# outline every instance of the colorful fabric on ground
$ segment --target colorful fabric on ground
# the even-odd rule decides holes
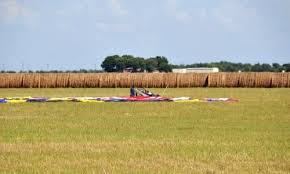
[[[27,100],[6,100],[7,103],[23,103],[27,102]]]
[[[68,98],[49,98],[48,97],[47,102],[61,102],[68,101],[72,101],[72,99]]]
[[[48,98],[31,98],[27,99],[27,102],[44,102],[48,101]]]
[[[8,102],[4,99],[0,99],[0,103],[5,103]]]
[[[213,98],[197,99],[193,99],[189,97],[181,97],[171,98],[156,96],[136,96],[132,97],[60,97],[58,98],[54,97],[50,98],[36,97],[12,97],[0,98],[0,103],[14,103],[35,102],[84,102],[88,103],[113,102],[238,102],[239,100],[231,98]]]
[[[105,101],[93,100],[79,100],[79,102],[90,103],[101,103]]]
[[[205,102],[203,100],[195,99],[190,99],[188,100],[177,100],[173,102],[177,102],[180,103],[193,102]]]
[[[177,97],[175,98],[171,98],[172,101],[184,101],[192,99],[189,97]]]
[[[209,102],[238,102],[239,100],[231,98],[206,98],[205,100]]]

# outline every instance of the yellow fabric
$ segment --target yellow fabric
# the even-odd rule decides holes
[[[6,97],[7,100],[23,100],[28,99],[33,97],[29,96],[26,96],[24,97]]]
[[[7,100],[7,103],[25,103],[27,101],[25,100]]]
[[[187,102],[203,102],[201,100],[197,99],[193,99],[191,100],[178,100],[173,102],[177,102],[184,103]]]
[[[101,103],[105,101],[92,100],[79,100],[79,102],[93,103]]]
[[[50,98],[46,101],[70,101],[73,99],[65,98]]]

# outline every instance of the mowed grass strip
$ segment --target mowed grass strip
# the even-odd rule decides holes
[[[194,98],[215,97],[232,97],[240,99],[240,103],[68,103],[40,103],[0,104],[0,172],[5,173],[290,173],[290,89],[227,89],[187,88],[185,89],[168,89],[164,92],[164,96],[189,96]],[[0,89],[0,97],[11,96],[43,96],[52,97],[75,96],[128,96],[128,89]],[[164,89],[154,89],[152,90],[162,94]]]

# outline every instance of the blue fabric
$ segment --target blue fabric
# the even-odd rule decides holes
[[[45,98],[30,98],[26,101],[31,102],[45,102],[49,99]]]
[[[0,99],[0,103],[5,103],[8,102],[4,99]]]

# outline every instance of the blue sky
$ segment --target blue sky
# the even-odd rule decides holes
[[[282,63],[290,63],[290,0],[157,0],[138,1],[134,0],[52,0],[48,1],[30,0],[0,0],[0,69],[35,69],[73,69],[88,68],[93,69],[96,65],[98,69],[105,56],[117,54],[131,54],[137,56],[147,57],[160,55],[168,57],[169,61],[176,64],[188,64],[201,62],[226,61],[249,63],[271,63],[275,62]]]

